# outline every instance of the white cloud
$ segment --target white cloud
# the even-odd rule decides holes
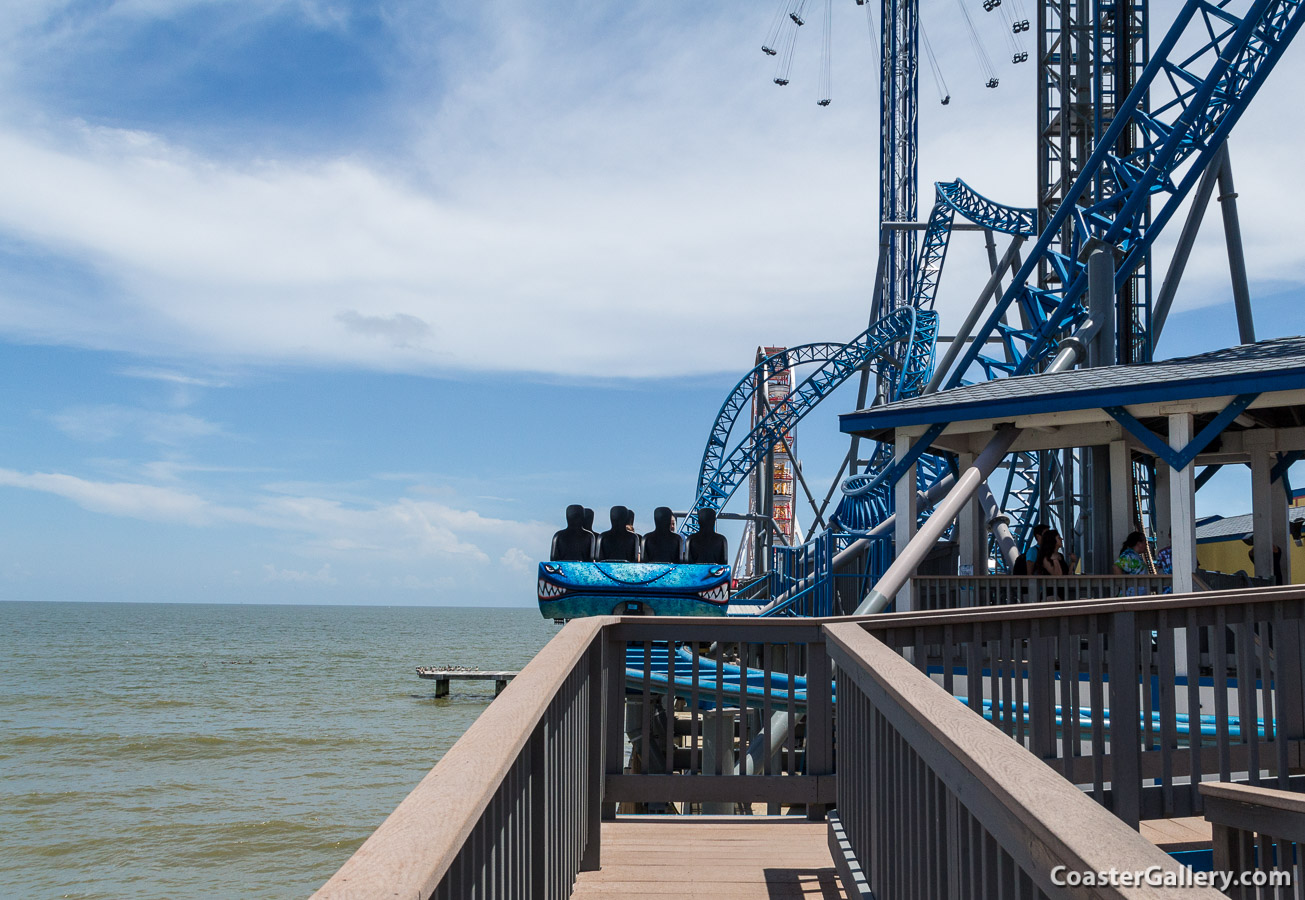
[[[862,22],[837,12],[834,106],[814,107],[816,47],[803,45],[793,84],[781,91],[768,84],[771,64],[755,49],[770,12],[742,3],[710,9],[686,2],[572,9],[567,16],[518,3],[461,10],[452,24],[417,6],[393,12],[402,50],[387,103],[400,126],[381,140],[359,134],[349,150],[308,160],[289,152],[244,159],[120,122],[93,125],[10,112],[0,120],[0,231],[89,271],[101,296],[12,284],[0,293],[0,334],[130,351],[187,354],[210,362],[249,361],[408,370],[528,370],[581,375],[664,375],[737,369],[759,342],[850,339],[865,323],[874,268],[877,160],[874,73]],[[930,181],[959,176],[998,201],[1029,205],[1034,192],[1033,65],[1003,68],[1001,91],[985,91],[967,55],[944,58],[953,102],[938,106],[925,77],[921,95],[921,217],[931,201]],[[1305,211],[1279,199],[1294,181],[1300,126],[1281,115],[1305,69],[1293,48],[1233,137],[1248,255],[1254,276],[1299,288],[1305,263]],[[986,255],[968,235],[957,235],[939,299],[945,329],[967,308],[986,276]],[[1218,223],[1208,224],[1178,305],[1183,308],[1226,300],[1226,276],[1217,271]],[[965,47],[961,23],[925,8],[935,46]],[[346,28],[348,15],[336,4],[306,4],[300,14],[318,28]],[[167,17],[169,4],[142,1],[113,7],[119,18]],[[262,16],[257,5],[235,4],[232,17]],[[100,25],[80,15],[67,17],[89,35]],[[978,23],[999,47],[996,17]],[[1176,6],[1163,2],[1152,15],[1163,22]],[[422,79],[438,67],[438,97]],[[56,3],[24,24],[50,21]]]
[[[282,582],[333,586],[339,583],[337,578],[331,574],[331,564],[327,563],[315,572],[308,572],[289,569],[281,569],[271,564],[264,564],[263,569],[263,581],[268,582]]]
[[[217,388],[229,386],[229,382],[221,379],[207,377],[166,369],[141,366],[131,366],[119,370],[117,374],[133,378],[157,381],[180,386],[191,387]]]
[[[524,554],[513,545],[542,546],[550,530],[545,524],[493,518],[428,500],[361,501],[352,503],[314,496],[260,495],[244,505],[220,504],[183,489],[130,482],[98,482],[63,473],[25,473],[0,468],[0,485],[57,495],[93,512],[136,519],[201,527],[232,525],[265,529],[282,534],[300,553],[321,557],[400,561],[431,560],[459,561],[478,566],[488,563],[492,554],[516,565]],[[512,546],[505,554],[499,547]]]
[[[130,433],[152,443],[175,446],[198,438],[221,434],[221,427],[200,417],[182,413],[168,413],[116,405],[101,405],[70,408],[49,418],[64,433],[78,440],[93,442],[108,441]]]
[[[0,485],[44,492],[65,498],[90,511],[157,522],[168,522],[192,525],[208,525],[217,521],[219,511],[197,495],[184,491],[150,485],[125,482],[97,482],[62,473],[22,473],[7,469],[0,469]]]
[[[509,569],[523,572],[532,571],[537,563],[536,559],[517,547],[511,547],[500,557],[500,563]]]

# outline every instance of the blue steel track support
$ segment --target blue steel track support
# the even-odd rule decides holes
[[[1079,324],[1086,314],[1082,301],[1086,291],[1086,252],[1102,244],[1115,248],[1117,292],[1144,261],[1154,239],[1175,212],[1302,24],[1300,0],[1257,0],[1243,17],[1205,0],[1188,0],[1128,97],[1042,233],[1034,249],[982,327],[947,385],[957,386],[970,366],[978,363],[989,377],[1032,372],[1055,352],[1057,336]],[[1019,354],[1014,362],[983,356],[983,341],[996,333]],[[1013,329],[1001,321],[1012,304],[1018,304],[1030,317],[1029,329]],[[1127,128],[1137,129],[1137,147],[1124,155],[1117,154],[1118,142]],[[1172,94],[1151,113],[1146,110],[1147,92],[1167,87]],[[1058,276],[1044,288],[1031,284],[1034,271],[1045,264]],[[1116,190],[1094,201],[1090,189],[1099,180],[1109,180]],[[1200,50],[1178,57],[1176,46],[1196,40]],[[1145,214],[1152,197],[1160,204],[1152,219]],[[1064,229],[1070,233],[1067,245],[1058,239]]]

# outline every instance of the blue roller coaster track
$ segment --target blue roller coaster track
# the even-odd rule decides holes
[[[937,203],[946,205],[971,222],[1000,233],[1030,237],[1036,234],[1036,210],[1029,208],[1011,207],[993,201],[975,191],[960,178],[952,182],[939,182],[935,184]]]
[[[715,469],[700,473],[701,488],[689,514],[680,525],[681,533],[691,533],[697,529],[697,511],[705,508],[718,509],[731,497],[743,480],[792,428],[836,388],[865,365],[875,364],[885,379],[891,372],[896,394],[902,397],[917,396],[924,388],[932,373],[937,333],[937,313],[904,306],[877,322],[852,341],[839,346],[818,368],[794,389],[785,401],[767,412],[728,455],[722,455]],[[713,438],[721,427],[727,436],[729,431],[718,418]],[[713,452],[709,442],[708,453]]]
[[[976,192],[961,179],[950,182],[935,182],[936,201],[931,213],[916,266],[910,305],[918,309],[933,309],[949,243],[955,215],[995,232],[1026,237],[1036,234],[1036,209],[1004,206]]]
[[[1097,247],[1111,248],[1117,256],[1116,288],[1120,290],[1146,257],[1155,239],[1182,203],[1302,24],[1299,0],[1257,0],[1243,17],[1229,11],[1229,1],[1188,0],[1104,135],[1100,139],[1035,246],[976,335],[974,343],[948,378],[947,387],[959,386],[976,362],[988,379],[1033,372],[1058,350],[1057,339],[1085,320],[1086,258]],[[995,359],[982,353],[987,338],[996,334],[1012,357]],[[1014,328],[1002,320],[1013,304],[1026,314],[1028,327]],[[1037,287],[1031,280],[1043,260],[1055,275],[1047,287]],[[1136,149],[1116,153],[1127,128],[1138,136]],[[1163,87],[1173,96],[1148,113],[1144,105],[1149,92],[1153,103]],[[1177,58],[1176,48],[1194,44],[1200,48]],[[1159,209],[1148,219],[1148,199],[1159,201]],[[1062,246],[1062,227],[1069,225],[1069,245]]]
[[[936,184],[936,200],[923,241],[909,306],[917,310],[932,310],[939,283],[955,215],[1001,233],[1032,235],[1035,210],[1002,205],[983,196],[959,180]],[[764,359],[743,376],[727,396],[715,419],[704,450],[697,483],[697,498],[713,496],[713,480],[719,478],[729,438],[765,375],[806,363],[824,363],[845,352],[862,339],[863,335],[850,344],[826,342],[808,344],[786,349]],[[946,461],[931,456],[924,460],[919,472],[922,489],[947,470]],[[916,378],[898,378],[890,388],[890,397],[908,397],[922,389]],[[853,510],[849,506],[840,520],[847,526],[852,522],[865,523],[866,509]],[[879,478],[884,467],[877,453],[878,465],[872,466],[871,477]],[[697,517],[692,515],[683,528],[687,532],[693,529]],[[865,496],[862,482],[856,482],[853,494]],[[774,446],[774,442],[765,444],[757,462]],[[876,500],[872,508],[876,509],[883,504]],[[838,385],[826,383],[829,391]],[[741,473],[740,478],[750,473],[750,469]],[[695,503],[693,513],[702,505]],[[814,401],[819,402],[827,392]]]
[[[842,342],[821,342],[788,348],[764,358],[738,382],[727,396],[715,420],[705,448],[699,472],[696,495],[701,495],[715,472],[719,470],[729,438],[740,414],[749,408],[749,404],[765,377],[805,363],[828,361],[845,346]]]
[[[1176,211],[1302,24],[1300,0],[1257,0],[1241,17],[1230,10],[1230,2],[1187,1],[1026,258],[945,383],[947,388],[958,386],[976,369],[987,379],[1035,371],[1058,350],[1058,339],[1085,320],[1086,258],[1097,247],[1113,247],[1118,261],[1115,287],[1121,290],[1146,259],[1154,239]],[[894,369],[883,365],[887,347],[900,342],[907,315],[912,329],[905,367],[898,368],[889,395],[908,398],[923,389],[924,381],[912,374],[932,369],[937,323],[933,307],[955,215],[999,233],[1031,238],[1036,232],[1036,210],[1005,206],[986,198],[959,180],[936,184],[936,200],[916,263],[910,302],[847,345],[811,344],[765,360],[736,386],[717,417],[700,467],[697,499],[681,530],[694,531],[697,509],[721,507],[747,475],[792,426],[857,369],[877,359],[881,376]],[[803,362],[823,363],[780,409],[770,411],[728,456],[724,453],[732,428],[766,366],[773,370]],[[880,465],[843,483],[845,498],[834,517],[842,528],[863,532],[891,513],[891,485],[897,468],[885,464],[880,453]],[[1038,464],[1030,455],[1013,464],[1003,500],[1021,494],[1013,486],[1018,470],[1032,484],[1021,493],[1037,492]],[[926,456],[925,475],[941,478],[947,469],[940,458]],[[1055,275],[1045,288],[1032,281],[1044,262]],[[990,338],[997,337],[1005,352],[998,358],[982,352]],[[1173,95],[1150,112],[1146,105],[1167,87]],[[1020,328],[1005,322],[1012,307],[1020,311]],[[1148,215],[1151,198],[1161,201],[1158,213]],[[1032,504],[1016,518],[1026,526]],[[1177,47],[1199,47],[1180,56]],[[892,336],[877,331],[887,322]]]

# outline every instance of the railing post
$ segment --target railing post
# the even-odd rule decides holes
[[[825,776],[833,774],[834,757],[833,752],[832,715],[831,664],[822,626],[817,640],[808,645],[807,700],[806,767],[808,776]],[[824,820],[826,811],[825,803],[808,803],[807,818],[814,821]]]
[[[586,683],[588,694],[588,708],[584,711],[588,726],[587,739],[584,757],[585,809],[586,832],[580,866],[580,871],[595,871],[601,868],[601,833],[603,782],[605,776],[604,747],[607,682],[604,662],[608,652],[608,643],[605,628],[595,639],[588,652]]]
[[[1275,697],[1279,705],[1277,713],[1278,740],[1305,740],[1305,678],[1302,671],[1302,641],[1304,637],[1301,618],[1283,619],[1278,612],[1274,618],[1275,650],[1278,660],[1278,671],[1277,676],[1281,683],[1275,686]],[[1302,601],[1289,601],[1294,605]],[[1280,611],[1282,605],[1275,604]]]
[[[605,649],[603,656],[606,670],[606,687],[604,700],[605,712],[601,720],[601,730],[604,747],[602,767],[605,776],[621,774],[624,760],[623,741],[625,690],[626,644],[613,638],[614,628],[609,625],[603,629],[602,639]],[[616,819],[616,803],[606,801],[604,789],[604,799],[601,805],[601,819],[610,821]]]
[[[548,852],[547,841],[549,804],[553,799],[547,785],[546,757],[547,721],[541,721],[529,741],[529,780],[530,786],[529,829],[530,856],[529,873],[531,897],[546,897],[548,881]]]
[[[1140,714],[1138,641],[1135,612],[1114,612],[1111,618],[1109,661],[1110,755],[1113,768],[1111,780],[1112,810],[1117,817],[1136,829],[1140,820],[1141,792],[1139,718]]]
[[[1054,760],[1056,756],[1055,736],[1054,665],[1050,648],[1051,639],[1042,635],[1041,621],[1035,620],[1031,623],[1029,643],[1029,677],[1030,751],[1042,760]]]

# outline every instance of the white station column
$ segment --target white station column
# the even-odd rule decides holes
[[[1155,463],[1156,486],[1155,507],[1157,520],[1156,531],[1156,541],[1158,550],[1172,546],[1172,530],[1170,518],[1170,468],[1157,458]]]
[[[916,465],[912,463],[894,485],[895,507],[895,554],[901,554],[916,533],[918,510]],[[907,429],[897,428],[894,435],[894,459],[898,462],[908,454],[914,435],[909,434]],[[911,582],[908,578],[896,595],[895,611],[907,611],[911,609]]]
[[[1272,482],[1273,457],[1267,448],[1260,446],[1251,450],[1252,514],[1254,546],[1252,551],[1255,577],[1273,579],[1272,549],[1275,539],[1273,522],[1276,505],[1273,496],[1275,490],[1281,495],[1281,489]]]
[[[1179,472],[1166,464],[1169,471],[1169,504],[1173,569],[1173,590],[1175,594],[1191,592],[1193,588],[1193,576],[1196,566],[1194,503],[1195,496],[1194,465],[1190,464]],[[1188,412],[1168,415],[1169,443],[1171,448],[1182,449],[1192,441],[1194,427],[1194,416]]]
[[[1283,584],[1291,584],[1291,541],[1289,531],[1288,499],[1283,480],[1279,479],[1271,483],[1271,521],[1272,543],[1281,550],[1279,566]],[[1276,465],[1276,454],[1271,459]]]
[[[1134,530],[1131,455],[1125,442],[1120,440],[1109,443],[1109,458],[1111,525],[1112,540],[1110,548],[1112,559],[1128,534]]]

